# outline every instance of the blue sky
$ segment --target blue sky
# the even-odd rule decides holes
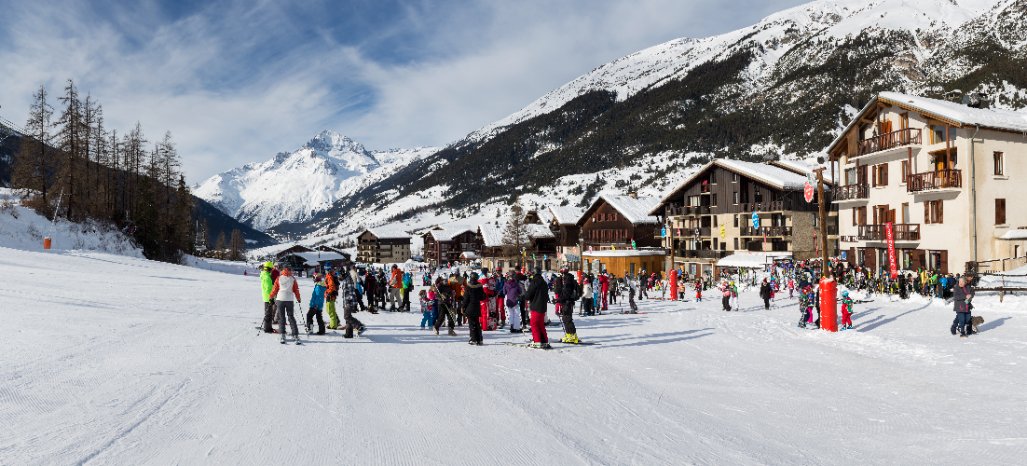
[[[103,103],[108,126],[126,130],[138,120],[151,140],[170,130],[178,143],[191,184],[215,173],[297,147],[322,129],[334,129],[372,148],[443,145],[517,110],[547,92],[604,63],[646,47],[679,37],[704,37],[750,25],[774,11],[802,3],[798,0],[632,0],[497,1],[483,0],[402,1],[390,0],[312,1],[177,1],[101,2],[0,0],[0,115],[17,123],[24,122],[32,92],[43,83],[55,94],[69,77]]]

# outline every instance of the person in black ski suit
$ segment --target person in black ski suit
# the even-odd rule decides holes
[[[565,343],[580,343],[576,334],[576,328],[573,321],[573,317],[576,301],[580,298],[581,292],[576,280],[565,268],[561,278],[561,290],[560,295],[561,307],[560,312],[564,327],[565,335],[561,341]]]
[[[365,275],[364,284],[365,295],[367,296],[368,304],[368,311],[372,314],[377,314],[377,282],[373,270],[368,270]]]
[[[760,297],[764,302],[765,310],[769,310],[770,308],[771,287],[767,279],[764,278],[761,285],[759,293]]]
[[[469,344],[479,346],[483,345],[483,340],[481,323],[480,319],[481,315],[481,304],[486,299],[484,291],[482,286],[479,282],[479,277],[477,273],[471,273],[463,291],[463,297],[461,305],[463,314],[467,317],[470,334]]]
[[[435,282],[434,286],[438,297],[438,312],[433,326],[435,334],[438,335],[441,328],[444,322],[448,320],[448,336],[456,336],[454,320],[451,307],[453,292],[446,280],[442,277],[438,277]]]
[[[353,317],[353,313],[357,311],[358,302],[359,298],[356,291],[355,282],[358,277],[355,269],[348,267],[340,276],[339,294],[342,299],[343,309],[343,320],[345,324],[344,338],[352,338],[354,330],[360,335],[364,333],[365,327],[360,321]]]

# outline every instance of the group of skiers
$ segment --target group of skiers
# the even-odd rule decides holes
[[[345,338],[352,338],[355,331],[360,336],[367,328],[352,315],[357,311],[359,301],[356,283],[358,279],[356,270],[351,267],[347,267],[337,270],[331,267],[327,267],[324,274],[315,273],[312,278],[314,285],[305,321],[305,330],[308,335],[314,334],[313,325],[315,319],[318,326],[316,334],[321,335],[325,334],[324,310],[329,314],[328,329],[339,329],[340,323],[336,308],[336,303],[341,295],[343,306],[343,321],[345,325]],[[260,266],[260,279],[264,304],[264,316],[262,330],[266,333],[279,333],[283,344],[287,341],[286,321],[296,344],[300,344],[298,327],[294,314],[294,306],[302,304],[298,282],[289,268],[279,268],[269,260]],[[275,321],[279,322],[277,331],[272,327]]]

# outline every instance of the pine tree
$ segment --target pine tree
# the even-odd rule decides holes
[[[510,208],[510,216],[503,234],[503,243],[507,248],[509,253],[520,255],[522,250],[527,246],[528,234],[527,227],[524,223],[523,209],[518,198]]]
[[[53,110],[47,102],[47,93],[44,85],[40,85],[38,91],[34,94],[28,120],[25,126],[25,130],[31,138],[22,143],[12,169],[12,187],[38,192],[43,206],[48,206],[48,199],[49,175],[53,165],[49,148],[51,121]]]
[[[216,257],[221,258],[223,257],[223,253],[226,247],[226,240],[225,236],[224,231],[220,231],[215,244],[215,251]]]

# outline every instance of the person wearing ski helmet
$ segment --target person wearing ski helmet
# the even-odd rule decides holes
[[[470,335],[469,344],[481,346],[483,343],[482,326],[480,321],[482,304],[486,298],[483,290],[483,286],[479,283],[479,275],[475,272],[470,274],[470,276],[464,288],[463,297],[461,304],[462,312],[467,318]]]
[[[308,305],[308,310],[305,321],[305,330],[308,335],[313,334],[312,327],[315,317],[318,325],[317,335],[325,335],[325,324],[322,313],[326,288],[322,274],[316,272],[313,276],[313,280],[315,284]]]
[[[531,278],[525,297],[528,303],[528,307],[530,315],[530,327],[533,341],[532,346],[538,348],[548,349],[550,346],[546,330],[545,323],[547,308],[549,301],[549,295],[548,286],[542,276],[541,268],[537,268]]]
[[[520,314],[520,307],[521,297],[523,290],[513,271],[507,271],[507,277],[503,284],[503,294],[510,326],[510,333],[522,333],[521,325],[522,321]]]
[[[842,329],[852,329],[852,324],[851,316],[855,310],[853,309],[854,302],[849,295],[849,290],[842,291],[842,304],[841,308],[842,320]]]
[[[352,315],[357,311],[359,298],[356,289],[356,282],[358,278],[356,270],[350,266],[346,266],[343,270],[339,280],[339,287],[340,295],[343,299],[343,321],[345,324],[344,338],[352,338],[355,330],[358,336],[365,332],[365,326]]]

